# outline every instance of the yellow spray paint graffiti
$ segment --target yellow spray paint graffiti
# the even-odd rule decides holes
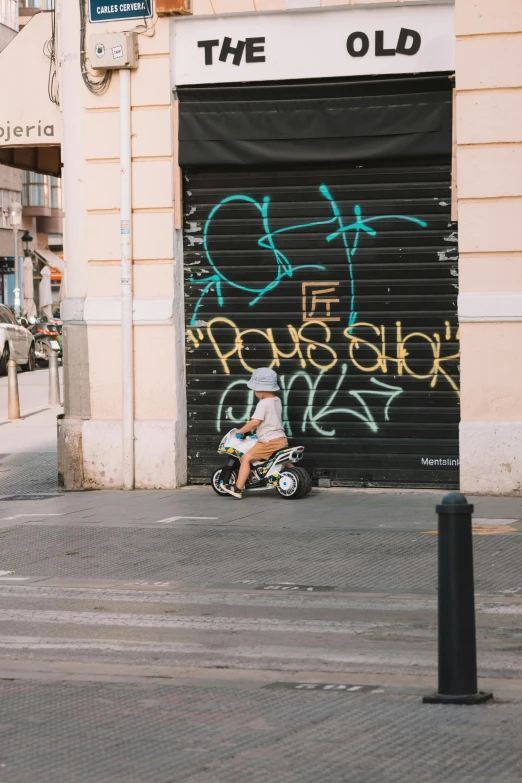
[[[211,320],[206,326],[207,336],[221,362],[225,374],[230,374],[229,360],[235,356],[240,361],[246,372],[252,373],[255,368],[249,364],[244,352],[249,349],[248,340],[249,335],[257,335],[263,338],[268,348],[270,360],[267,365],[273,368],[281,368],[281,360],[298,358],[301,367],[305,370],[308,361],[313,367],[325,373],[336,365],[338,359],[336,351],[328,344],[331,338],[331,331],[327,324],[321,321],[309,321],[297,328],[290,324],[287,327],[290,339],[284,343],[293,345],[290,351],[285,352],[278,347],[271,328],[265,329],[248,328],[242,330],[229,318],[218,317]],[[324,343],[306,335],[312,325],[324,330]],[[193,330],[188,330],[190,339],[194,343]]]
[[[459,338],[458,329],[452,329],[447,321],[443,329],[432,334],[416,331],[407,332],[398,320],[393,328],[366,322],[358,322],[344,330],[343,335],[346,341],[346,350],[331,346],[332,331],[326,322],[311,319],[298,327],[286,324],[287,334],[283,340],[286,350],[279,348],[272,328],[260,329],[254,328],[240,329],[232,319],[217,317],[208,322],[204,329],[187,329],[187,338],[196,351],[207,339],[222,364],[223,373],[231,375],[231,360],[239,361],[247,374],[255,370],[248,356],[251,348],[258,348],[265,364],[279,371],[285,366],[285,360],[296,360],[303,371],[312,368],[326,374],[340,362],[351,361],[354,368],[366,374],[407,375],[419,380],[430,380],[430,387],[435,388],[440,380],[446,382],[458,396],[460,389],[449,371],[459,358],[459,352],[454,352],[453,347]],[[429,347],[431,366],[421,371],[413,365],[415,346]]]
[[[394,357],[388,349],[388,337],[386,327],[364,322],[359,322],[344,330],[344,335],[350,342],[349,355],[355,367],[359,370],[366,373],[373,373],[379,371],[384,374],[388,373],[389,365],[392,365],[392,372],[400,376],[405,373],[419,380],[425,380],[431,378],[430,388],[436,387],[439,376],[443,376],[458,396],[460,394],[458,386],[444,366],[459,359],[459,352],[441,356],[442,343],[440,335],[437,331],[431,335],[423,332],[415,331],[404,334],[401,322],[397,321],[395,327],[395,338],[392,342],[395,353]],[[418,373],[408,362],[410,342],[415,341],[424,341],[431,351],[433,356],[432,365],[427,373]],[[373,331],[376,336],[375,342],[363,338],[356,333],[356,329],[363,327]],[[445,322],[445,339],[449,342],[452,338],[450,324]],[[368,364],[362,356],[364,349],[367,349]],[[458,330],[453,339],[458,341]]]

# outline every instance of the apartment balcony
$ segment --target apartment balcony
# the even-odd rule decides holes
[[[54,0],[20,0],[19,9],[19,26],[21,30],[25,25],[33,16],[41,11],[48,11],[53,9],[54,5]]]
[[[58,215],[54,214],[47,216],[36,217],[36,228],[38,233],[47,234],[63,234],[63,212]],[[24,216],[27,214],[24,208]],[[52,210],[52,212],[59,212],[56,210]]]

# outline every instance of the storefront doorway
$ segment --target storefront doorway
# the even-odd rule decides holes
[[[179,91],[190,124],[203,130],[187,145],[186,156],[214,157],[216,165],[184,167],[184,250],[187,344],[188,446],[190,481],[206,481],[215,461],[215,443],[225,431],[248,419],[255,399],[245,384],[254,368],[270,365],[279,373],[286,428],[293,443],[305,445],[307,464],[314,478],[325,485],[429,487],[458,485],[458,427],[459,419],[457,287],[457,234],[451,216],[451,82],[446,75],[415,79],[366,80],[323,85],[271,85],[269,102],[261,89],[251,88],[248,104],[243,98],[246,88],[226,88]],[[234,138],[231,132],[217,149],[216,141],[203,137],[220,98],[224,124],[247,125],[256,112],[259,129],[245,155],[259,158],[258,165],[219,165],[220,158],[233,157]],[[321,129],[320,139],[294,125],[295,141],[290,134],[297,107],[308,112],[308,129],[330,112]],[[310,162],[284,160],[286,150],[308,150]],[[273,137],[279,128],[285,135],[278,149]],[[358,111],[364,115],[347,127],[343,124]],[[369,129],[365,138],[357,127]]]

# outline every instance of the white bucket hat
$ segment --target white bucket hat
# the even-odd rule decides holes
[[[254,371],[250,380],[248,381],[247,386],[254,391],[262,391],[273,392],[281,390],[277,382],[277,376],[276,372],[269,368],[259,368]]]

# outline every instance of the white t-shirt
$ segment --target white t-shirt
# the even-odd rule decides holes
[[[252,418],[260,420],[262,422],[257,429],[257,436],[260,441],[267,442],[279,438],[286,437],[282,423],[282,404],[279,397],[271,397],[260,400],[257,405]]]

